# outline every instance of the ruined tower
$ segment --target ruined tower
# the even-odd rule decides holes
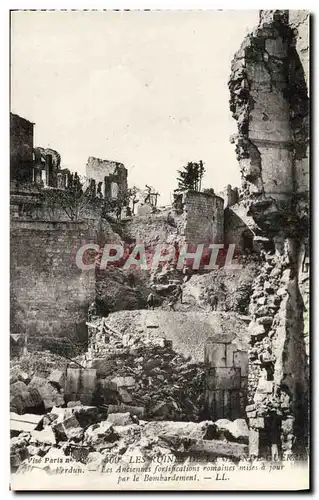
[[[230,108],[238,126],[238,134],[233,139],[242,176],[241,201],[247,208],[247,214],[252,216],[264,236],[273,242],[274,252],[265,252],[250,304],[251,321],[249,329],[251,335],[249,377],[250,405],[246,408],[250,424],[250,453],[257,455],[270,453],[274,456],[304,451],[306,447],[308,404],[308,304],[309,282],[308,268],[309,155],[309,94],[308,83],[309,45],[308,41],[309,15],[306,11],[275,11],[260,11],[259,25],[244,40],[232,62],[229,86],[231,98]]]

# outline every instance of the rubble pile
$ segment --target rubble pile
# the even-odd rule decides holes
[[[65,405],[64,393],[65,383],[65,371],[67,364],[66,360],[63,360],[63,364],[64,370],[51,368],[48,374],[48,367],[44,370],[41,364],[37,369],[33,367],[29,372],[24,371],[20,368],[25,366],[22,359],[21,365],[15,364],[11,367],[10,374],[10,411],[20,414],[31,412],[32,413],[41,414],[51,410],[55,406],[61,406]],[[39,357],[34,353],[31,357],[33,358],[33,362]],[[30,364],[28,368],[32,368]]]
[[[84,464],[90,470],[101,470],[109,462],[113,456],[125,462],[135,455],[145,456],[145,461],[150,461],[156,457],[167,454],[178,456],[185,454],[197,453],[207,455],[213,460],[223,456],[233,460],[237,460],[247,455],[248,447],[248,428],[245,420],[239,419],[233,422],[224,419],[215,422],[205,421],[200,423],[163,421],[164,422],[150,422],[139,420],[133,412],[112,413],[112,409],[99,409],[95,407],[78,405],[66,408],[54,408],[39,421],[27,432],[23,431],[11,438],[11,467],[14,472],[29,471],[33,466],[50,470],[50,465],[60,461],[50,459],[69,458],[73,468]],[[46,460],[36,460],[44,456]]]
[[[279,415],[289,410],[283,394],[278,398],[274,392],[274,376],[276,357],[274,350],[277,332],[281,319],[281,308],[284,298],[288,295],[287,284],[289,280],[290,270],[286,267],[290,264],[288,257],[275,253],[264,253],[264,261],[254,285],[249,310],[252,320],[248,328],[251,338],[251,348],[249,352],[249,361],[248,398],[251,403],[247,410],[249,417],[264,416],[275,414]]]
[[[97,369],[98,385],[97,399],[99,404],[126,404],[145,408],[145,417],[150,419],[159,420],[169,419],[198,421],[203,414],[204,408],[205,376],[204,363],[193,363],[190,356],[186,357],[174,351],[172,347],[172,342],[164,338],[158,338],[154,335],[142,333],[126,334],[119,334],[109,327],[102,319],[96,319],[95,326],[90,329],[90,345],[86,360],[86,367]]]
[[[28,353],[23,355],[18,358],[13,358],[10,363],[10,384],[20,380],[27,383],[34,375],[46,378],[50,375],[51,371],[55,369],[59,369],[64,370],[69,362],[65,357],[59,355],[46,350],[41,350],[41,352],[32,352],[32,354]]]
[[[194,274],[184,286],[184,300],[188,302],[191,298],[195,299],[197,305],[207,310],[229,311],[236,312],[240,314],[247,315],[249,302],[254,281],[259,272],[258,261],[258,256],[248,256],[245,261],[242,257],[239,263],[243,266],[238,270],[229,269],[225,267],[213,270],[206,274]]]

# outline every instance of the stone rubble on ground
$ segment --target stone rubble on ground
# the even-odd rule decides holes
[[[169,454],[178,455],[192,451],[209,455],[214,460],[218,457],[223,456],[236,460],[247,455],[248,449],[248,434],[247,425],[244,420],[239,419],[233,422],[225,420],[215,422],[207,421],[198,423],[192,422],[154,421],[150,422],[138,419],[134,414],[127,413],[111,413],[107,416],[97,411],[93,414],[92,407],[78,406],[74,408],[60,408],[55,420],[48,420],[41,430],[33,430],[29,432],[21,432],[18,436],[11,438],[11,464],[13,472],[23,472],[26,468],[30,457],[62,458],[69,457],[79,465],[96,470],[106,462],[107,457],[116,456],[122,457],[125,463],[125,457],[134,454],[141,455],[150,460],[159,454]],[[77,415],[82,415],[82,419],[78,420]]]

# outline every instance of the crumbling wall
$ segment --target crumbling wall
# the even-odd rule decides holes
[[[241,198],[245,203],[260,232],[274,244],[274,251],[263,252],[263,263],[253,292],[250,306],[251,322],[249,328],[251,335],[249,378],[249,390],[250,404],[247,408],[251,431],[250,450],[252,454],[271,453],[273,457],[283,453],[287,454],[304,449],[307,430],[307,354],[305,337],[308,333],[307,321],[308,297],[308,225],[309,169],[308,146],[309,127],[308,122],[308,13],[301,11],[260,11],[260,24],[245,40],[233,60],[229,85],[231,97],[230,107],[238,126],[238,134],[233,140],[242,175]]]
[[[191,244],[210,243],[223,243],[224,227],[224,217],[223,213],[224,203],[223,199],[212,194],[192,191],[188,191],[185,195],[184,200],[184,229],[183,234],[186,242]]]
[[[15,114],[10,113],[10,179],[13,180],[13,179],[26,182],[31,182],[32,180],[33,146],[34,132],[34,124],[31,122]]]
[[[79,227],[75,224],[69,223],[32,222],[18,220],[11,222],[11,333],[28,334],[28,344],[36,343],[41,346],[41,339],[45,337],[66,337],[75,342],[85,341],[86,331],[87,310],[95,295],[95,282],[94,271],[82,272],[75,263],[75,254],[82,244],[95,240],[95,235],[89,232],[87,226]]]
[[[127,189],[127,170],[122,163],[108,160],[104,160],[93,157],[89,157],[86,167],[86,174],[88,178],[95,180],[97,185],[102,182],[105,198],[110,200],[121,199],[126,195]]]
[[[224,199],[224,208],[233,206],[234,205],[238,203],[239,199],[239,194],[238,189],[237,187],[233,188],[229,183],[218,195]]]
[[[247,208],[241,203],[226,208],[224,212],[224,241],[225,245],[234,244],[236,245],[236,251],[241,255],[244,253],[251,253],[254,249],[254,238],[258,229],[252,217],[247,215]]]

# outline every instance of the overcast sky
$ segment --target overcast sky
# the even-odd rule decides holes
[[[12,79],[11,110],[35,123],[35,145],[54,148],[61,153],[63,166],[84,174],[87,157],[92,156],[123,162],[129,171],[129,183],[144,187],[145,183],[150,184],[161,192],[160,204],[170,202],[170,195],[176,186],[176,171],[189,161],[203,160],[207,170],[203,187],[214,187],[217,191],[229,183],[239,185],[240,176],[233,145],[229,141],[229,136],[236,131],[236,123],[230,116],[228,82],[231,60],[245,36],[258,22],[258,11],[142,11],[120,12],[12,12]]]

